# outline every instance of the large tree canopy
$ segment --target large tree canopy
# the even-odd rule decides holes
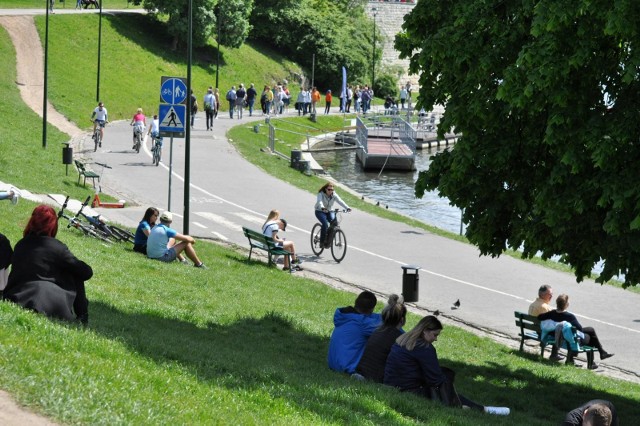
[[[498,256],[507,248],[523,250],[523,257],[560,255],[562,261],[572,266],[580,282],[602,258],[605,267],[597,281],[602,282],[623,273],[625,285],[636,285],[640,279],[640,88],[639,80],[640,2],[633,0],[610,1],[602,0],[421,0],[404,22],[403,31],[396,39],[396,46],[411,63],[411,72],[420,75],[420,105],[445,104],[447,108],[438,130],[440,134],[454,129],[463,135],[453,150],[437,155],[428,171],[420,172],[415,194],[421,197],[425,190],[437,189],[456,206],[464,209],[463,221],[468,225],[466,235],[484,255]]]

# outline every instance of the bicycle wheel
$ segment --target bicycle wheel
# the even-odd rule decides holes
[[[317,223],[312,229],[311,234],[311,248],[314,254],[318,256],[322,253],[324,249],[324,245],[320,238],[321,232],[321,224]]]
[[[331,247],[331,251],[332,255],[336,262],[340,263],[344,258],[346,254],[347,250],[347,244],[346,235],[339,229],[334,230],[334,234]]]
[[[100,137],[100,133],[98,129],[94,134],[94,141],[95,145],[94,148],[94,152],[96,152],[100,141],[99,139]]]
[[[156,149],[157,157],[156,166],[158,166],[161,160],[162,152],[162,146],[160,145],[158,145]]]
[[[87,226],[83,225],[79,223],[77,223],[73,226],[82,231],[83,231],[86,236],[89,236],[100,240],[111,244],[111,240],[95,231],[95,228],[91,228]]]
[[[137,133],[136,136],[136,153],[139,153],[140,151],[142,140],[142,138],[141,133]]]
[[[118,236],[121,241],[129,242],[133,242],[134,240],[134,234],[127,230],[125,230],[113,225],[109,225],[110,228],[113,233]]]

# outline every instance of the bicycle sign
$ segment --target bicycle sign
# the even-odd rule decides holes
[[[183,103],[187,97],[187,87],[184,79],[177,77],[169,77],[163,76],[161,79],[161,89],[160,94],[161,102],[174,105]]]

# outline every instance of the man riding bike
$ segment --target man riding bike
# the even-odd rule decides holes
[[[104,137],[104,129],[105,125],[108,121],[108,116],[107,109],[104,107],[103,102],[99,102],[97,107],[94,110],[92,114],[91,119],[94,123],[93,132],[95,138],[96,129],[97,125],[100,125],[100,138],[101,140],[99,145],[101,148],[101,142]]]

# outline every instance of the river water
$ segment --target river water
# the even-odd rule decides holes
[[[411,172],[385,171],[381,174],[377,172],[365,172],[360,163],[356,160],[355,151],[337,151],[317,152],[313,154],[314,159],[330,174],[338,181],[353,189],[375,203],[379,202],[382,207],[386,206],[405,215],[450,232],[459,233],[461,224],[461,213],[460,209],[450,206],[448,199],[440,197],[437,192],[428,192],[421,198],[415,198],[414,186],[420,171],[428,169],[433,156],[439,151],[435,148],[417,151],[416,165],[417,171]]]

